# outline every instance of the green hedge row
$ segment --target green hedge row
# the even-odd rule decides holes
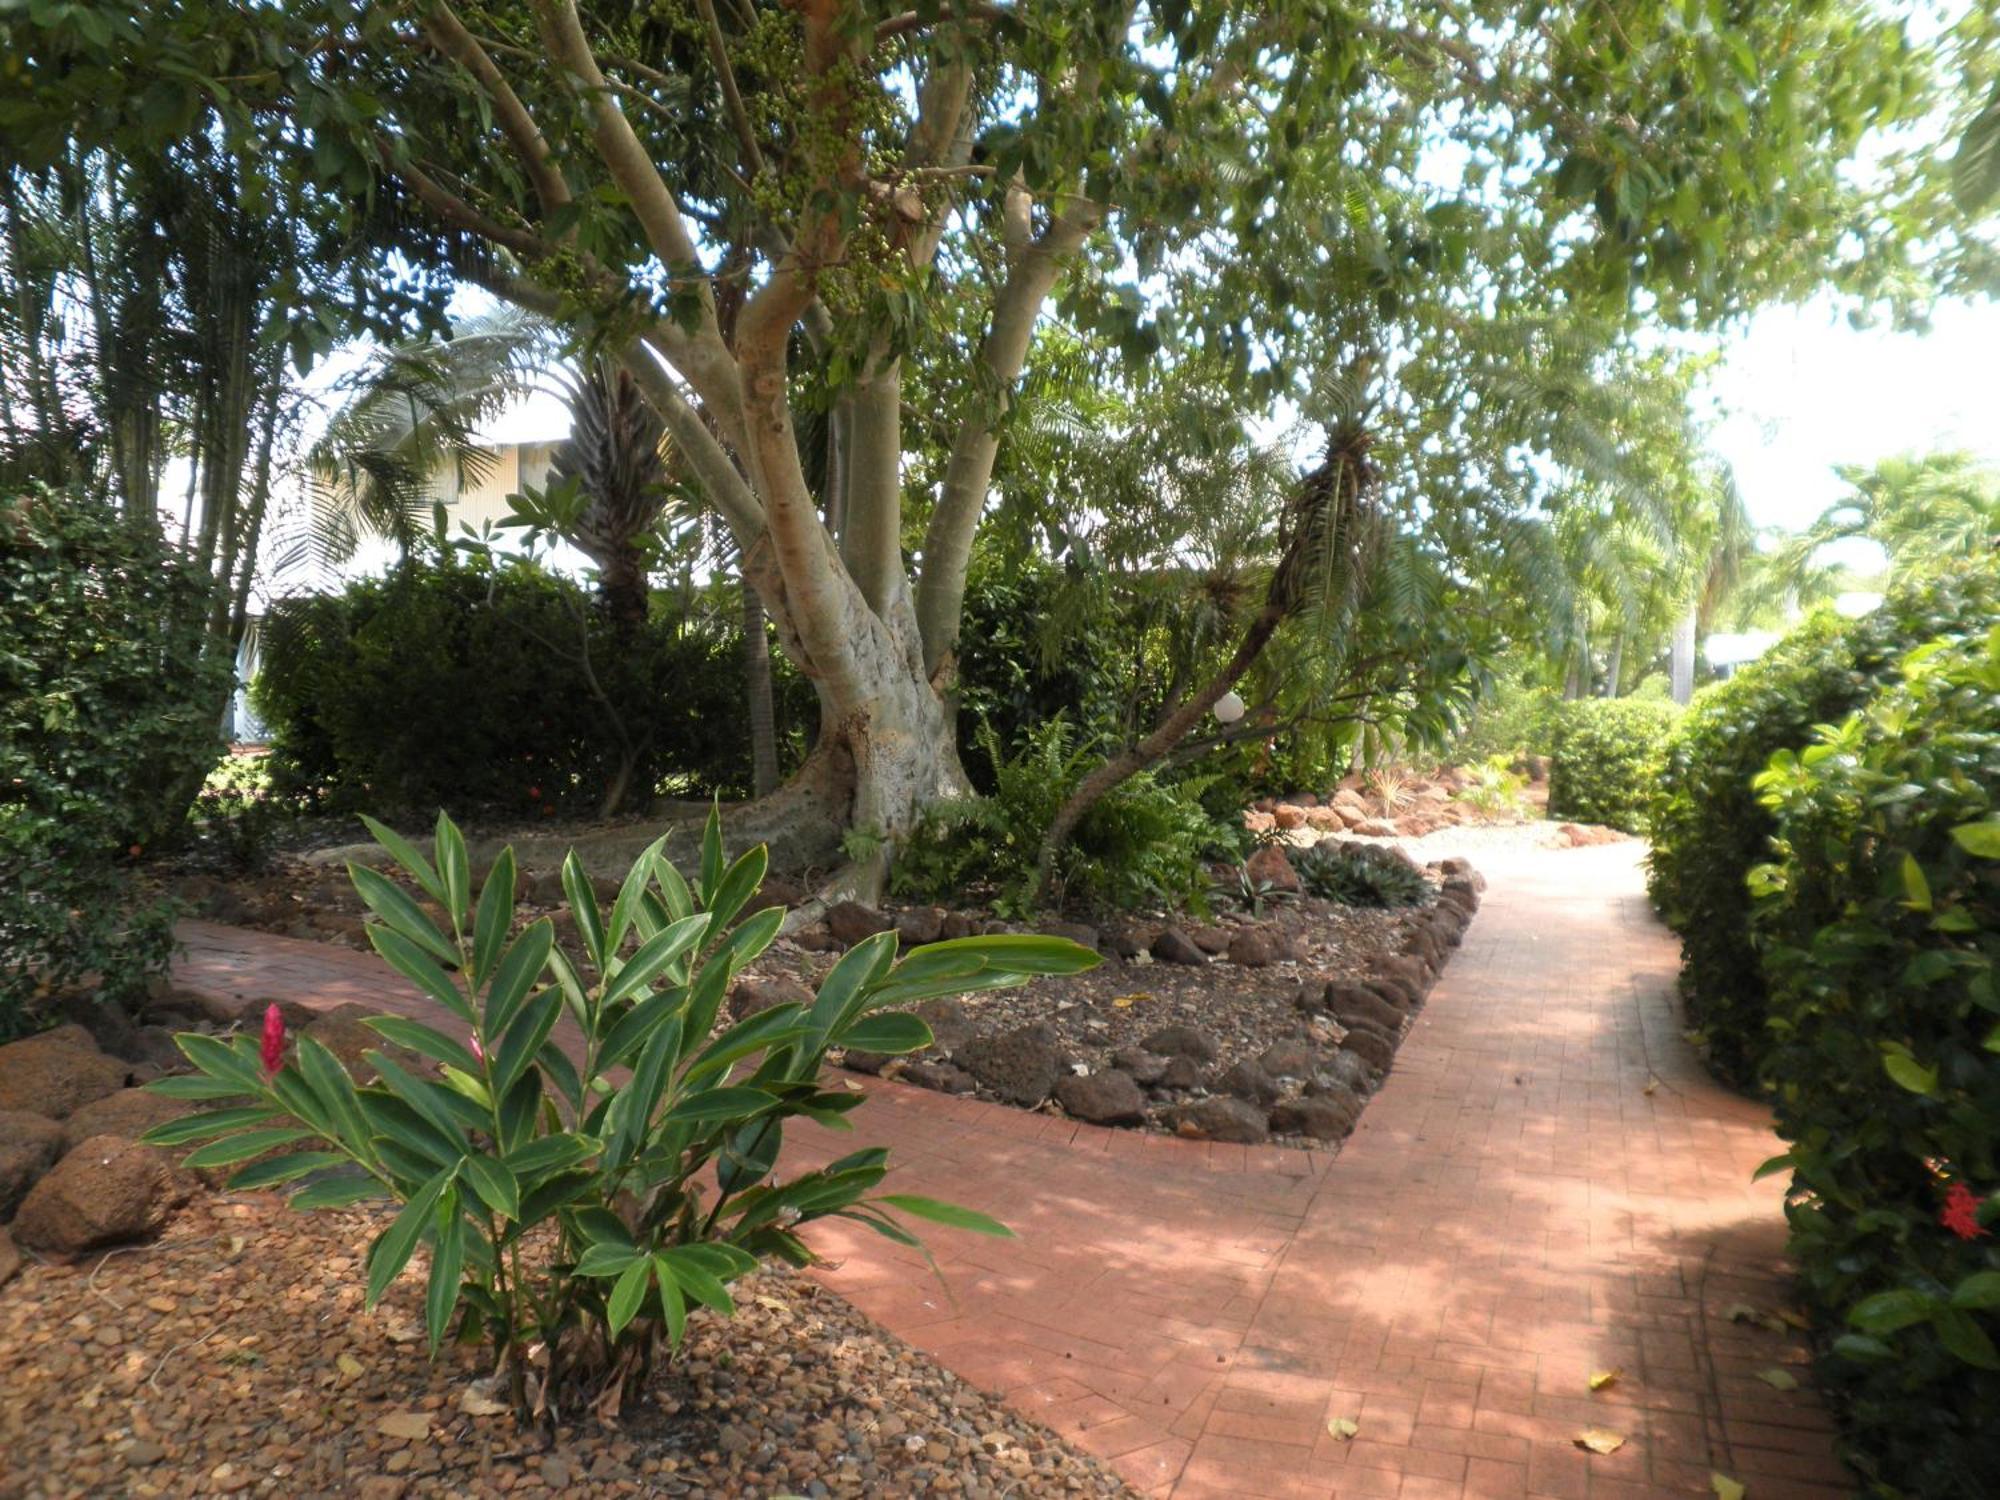
[[[1687,1014],[1718,1074],[1741,1086],[1752,1086],[1768,1046],[1769,1003],[1761,963],[1750,935],[1748,877],[1752,867],[1768,858],[1775,821],[1750,784],[1775,752],[1805,746],[1816,725],[1840,719],[1863,703],[1885,677],[1894,677],[1903,654],[1928,640],[2000,618],[2000,580],[1991,569],[1966,568],[1899,589],[1873,614],[1853,623],[1826,614],[1803,625],[1776,648],[1728,681],[1702,690],[1674,730],[1659,765],[1649,813],[1651,899],[1683,943],[1682,988]]]
[[[673,777],[680,795],[747,794],[751,763],[739,630],[720,620],[659,610],[635,637],[624,639],[574,584],[524,563],[487,567],[411,562],[382,579],[357,582],[339,594],[286,600],[267,619],[255,701],[271,733],[273,788],[329,811],[535,815],[592,815],[624,760],[620,729],[633,746],[633,792],[626,810],[645,808],[659,783]],[[774,659],[780,690],[779,723],[802,731],[812,723],[811,689]],[[615,725],[590,677],[623,719]]]
[[[1548,811],[1549,817],[1603,825],[1634,833],[1643,831],[1663,746],[1680,709],[1671,702],[1654,699],[1583,699],[1563,705],[1556,719],[1551,761]]]
[[[1864,709],[1821,731],[1807,749],[1778,751],[1756,783],[1775,823],[1774,861],[1755,870],[1752,928],[1769,990],[1769,1047],[1763,1062],[1795,1180],[1787,1208],[1801,1284],[1821,1337],[1821,1379],[1842,1412],[1850,1457],[1878,1495],[1944,1500],[2000,1494],[2000,1171],[2000,639],[1993,613],[1902,658]]]
[[[207,580],[149,532],[84,494],[39,490],[0,498],[0,877],[0,1040],[30,1023],[26,1007],[42,988],[95,980],[112,999],[131,999],[170,953],[169,910],[132,885],[125,868],[128,854],[175,830],[186,810],[168,792],[221,752],[219,708],[227,697],[227,654],[203,649]]]

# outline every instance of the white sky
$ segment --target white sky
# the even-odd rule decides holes
[[[1844,490],[1831,468],[1838,463],[1868,464],[1902,453],[1963,447],[2000,466],[2000,426],[1994,404],[1996,364],[2000,362],[2000,303],[1945,304],[1927,333],[1898,333],[1886,328],[1855,330],[1827,299],[1801,308],[1769,308],[1728,340],[1709,389],[1720,410],[1710,446],[1733,468],[1753,522],[1800,530]]]

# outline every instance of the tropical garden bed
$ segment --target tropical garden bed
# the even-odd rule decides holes
[[[1108,1468],[940,1368],[805,1275],[770,1270],[738,1283],[736,1317],[692,1316],[680,1358],[656,1376],[647,1401],[611,1425],[566,1421],[549,1441],[521,1433],[485,1384],[473,1352],[449,1349],[433,1364],[425,1350],[422,1278],[408,1273],[372,1311],[363,1309],[358,1267],[387,1213],[296,1214],[271,1195],[194,1199],[156,1243],[64,1264],[30,1264],[0,1296],[0,1362],[9,1374],[0,1413],[0,1493],[32,1500],[82,1494],[348,1496],[361,1500],[552,1491],[569,1496],[881,1495],[902,1494],[1122,1496],[1130,1492]]]

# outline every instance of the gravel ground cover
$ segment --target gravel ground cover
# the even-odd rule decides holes
[[[71,1266],[29,1264],[0,1293],[0,1491],[6,1497],[246,1495],[375,1499],[552,1492],[570,1496],[1126,1496],[1133,1493],[1107,1468],[944,1371],[805,1275],[767,1271],[738,1283],[736,1319],[695,1315],[681,1357],[657,1377],[651,1399],[613,1427],[565,1427],[551,1446],[483,1398],[474,1351],[449,1349],[432,1365],[421,1338],[422,1264],[412,1268],[373,1312],[362,1311],[362,1255],[385,1215],[356,1211],[302,1216],[266,1195],[196,1199],[154,1244],[88,1256]]]

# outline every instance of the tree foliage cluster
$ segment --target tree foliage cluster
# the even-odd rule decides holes
[[[1345,661],[1356,622],[1393,598],[1408,621],[1455,611],[1498,616],[1619,530],[1640,539],[1685,499],[1678,368],[1634,343],[1641,322],[1694,328],[1834,280],[1865,298],[1920,301],[1927,255],[1951,233],[1926,160],[1894,161],[1886,191],[1844,168],[1877,134],[1936,114],[1959,36],[1925,39],[1858,0],[1793,8],[1667,3],[1417,6],[1029,3],[901,10],[856,0],[650,6],[551,0],[384,5],[30,0],[5,22],[10,89],[0,117],[13,182],[46,185],[90,158],[147,181],[205,153],[231,164],[265,221],[293,226],[247,347],[310,357],[336,328],[437,326],[448,295],[475,286],[550,320],[575,354],[617,364],[649,401],[822,710],[815,749],[769,814],[828,848],[844,825],[903,837],[931,803],[965,789],[954,730],[965,593],[981,531],[1012,531],[1066,569],[1084,542],[1108,570],[1158,573],[1187,566],[1188,527],[1145,532],[1146,509],[1099,509],[1101,467],[1076,485],[1049,460],[1138,446],[1145,421],[1098,420],[1064,360],[1240,422],[1288,403],[1317,434],[1308,464],[1343,455],[1336,484],[1251,486],[1228,528],[1248,609],[1231,653],[1106,762],[1143,768],[1268,648]],[[1336,668],[1305,695],[1338,700],[1347,678]],[[1084,425],[1056,431],[1065,391]]]
[[[1548,815],[1553,818],[1603,825],[1629,832],[1642,832],[1664,742],[1680,713],[1673,703],[1658,699],[1631,697],[1620,699],[1583,699],[1564,704],[1555,718],[1549,776]]]

